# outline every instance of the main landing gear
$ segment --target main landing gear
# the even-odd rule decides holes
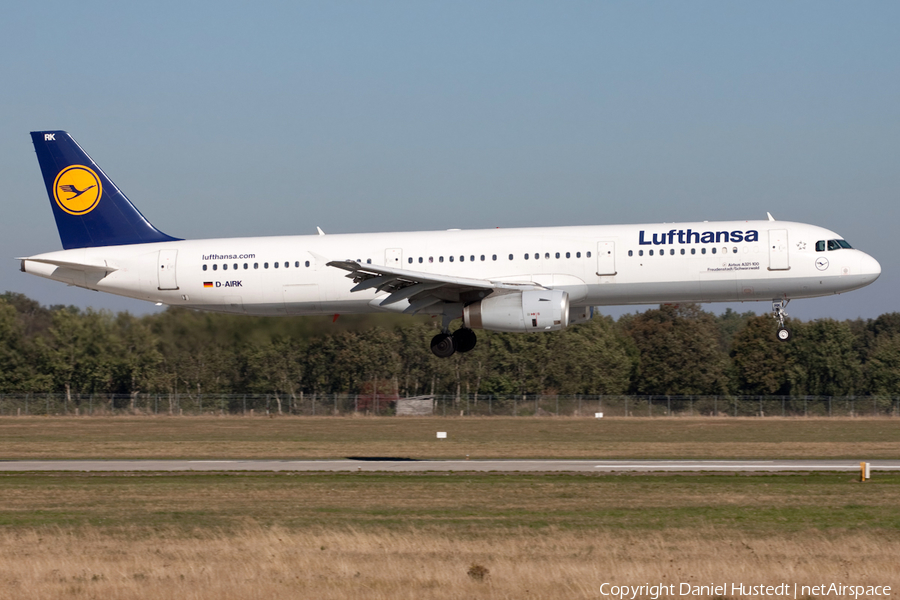
[[[792,335],[789,329],[785,327],[784,319],[787,314],[785,309],[790,300],[786,298],[782,300],[775,300],[772,305],[775,319],[778,320],[779,324],[777,332],[777,339],[784,342],[789,341]]]
[[[477,337],[474,331],[464,327],[459,329],[451,334],[448,330],[443,331],[434,337],[431,342],[431,349],[434,354],[441,358],[447,358],[451,356],[456,352],[464,353],[473,350],[477,342]]]

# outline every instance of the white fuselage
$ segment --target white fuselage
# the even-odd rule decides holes
[[[567,291],[572,306],[775,300],[831,295],[859,288],[873,282],[880,274],[879,262],[863,252],[850,248],[816,251],[817,242],[840,239],[836,233],[813,225],[778,221],[735,221],[669,224],[557,227],[213,239],[98,247],[54,252],[22,259],[23,271],[81,287],[148,301],[207,310],[262,315],[303,315],[397,311],[410,306],[405,302],[380,308],[377,301],[387,294],[371,289],[355,292],[346,271],[325,265],[330,260],[350,260],[426,273],[508,282],[529,282]]]

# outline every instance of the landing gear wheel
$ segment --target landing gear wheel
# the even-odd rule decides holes
[[[456,351],[456,349],[453,336],[448,333],[443,332],[433,337],[431,341],[431,350],[436,357],[443,358],[447,358],[453,355]]]
[[[464,353],[473,350],[477,342],[477,337],[474,331],[468,328],[461,328],[452,334],[456,349],[457,352]]]
[[[789,341],[792,336],[791,332],[785,327],[785,317],[788,315],[785,309],[790,300],[785,297],[785,298],[778,300],[774,300],[772,305],[773,309],[774,317],[778,322],[777,338],[783,342]]]

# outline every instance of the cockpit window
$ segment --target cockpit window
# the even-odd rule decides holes
[[[816,242],[816,251],[821,252],[826,250],[826,243],[827,245],[827,250],[831,251],[843,249],[852,249],[852,247],[849,243],[842,239],[835,239],[826,241],[822,240]]]
[[[838,250],[844,248],[848,249],[852,248],[849,243],[844,240],[837,239],[833,240],[828,240],[828,251]]]

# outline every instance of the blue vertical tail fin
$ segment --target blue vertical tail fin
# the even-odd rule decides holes
[[[179,239],[163,234],[149,222],[66,131],[38,131],[31,134],[63,247],[67,249],[171,241]]]

